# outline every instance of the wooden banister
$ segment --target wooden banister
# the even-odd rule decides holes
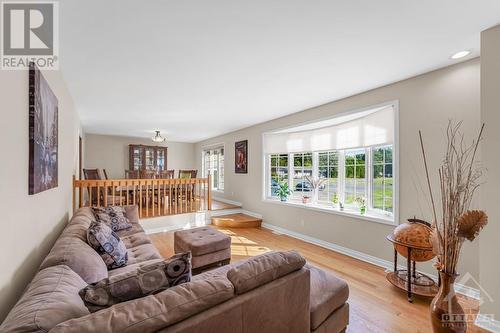
[[[158,179],[128,179],[78,180],[73,175],[73,211],[85,206],[96,207],[115,205],[139,205],[139,217],[149,217],[211,210],[210,176],[206,178]]]

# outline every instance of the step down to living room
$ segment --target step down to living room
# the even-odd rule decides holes
[[[262,223],[262,219],[251,216],[246,214],[241,213],[231,214],[211,217],[212,224],[217,226],[224,227],[240,228],[260,227]]]

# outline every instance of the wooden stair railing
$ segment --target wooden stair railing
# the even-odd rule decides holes
[[[150,217],[179,214],[202,211],[211,210],[212,200],[210,175],[206,178],[155,179],[120,179],[98,180],[77,180],[73,175],[73,210],[86,206],[102,207],[112,205],[139,205],[139,217]]]

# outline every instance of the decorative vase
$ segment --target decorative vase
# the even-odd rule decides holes
[[[310,198],[308,197],[302,197],[302,203],[305,204],[309,203]]]
[[[287,197],[280,197],[281,202],[286,202],[287,201]]]
[[[466,323],[463,309],[459,303],[454,288],[454,283],[457,275],[453,275],[443,272],[439,272],[440,278],[440,286],[437,294],[432,301],[430,308],[431,320],[434,333],[461,333],[467,331],[467,323]]]
[[[367,207],[363,206],[361,207],[360,208],[360,214],[363,215],[366,213],[366,208]]]

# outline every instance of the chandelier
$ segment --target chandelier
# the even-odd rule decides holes
[[[163,138],[160,133],[160,131],[155,131],[155,135],[156,136],[152,137],[152,141],[155,142],[159,143],[167,141],[166,140],[166,138]]]

